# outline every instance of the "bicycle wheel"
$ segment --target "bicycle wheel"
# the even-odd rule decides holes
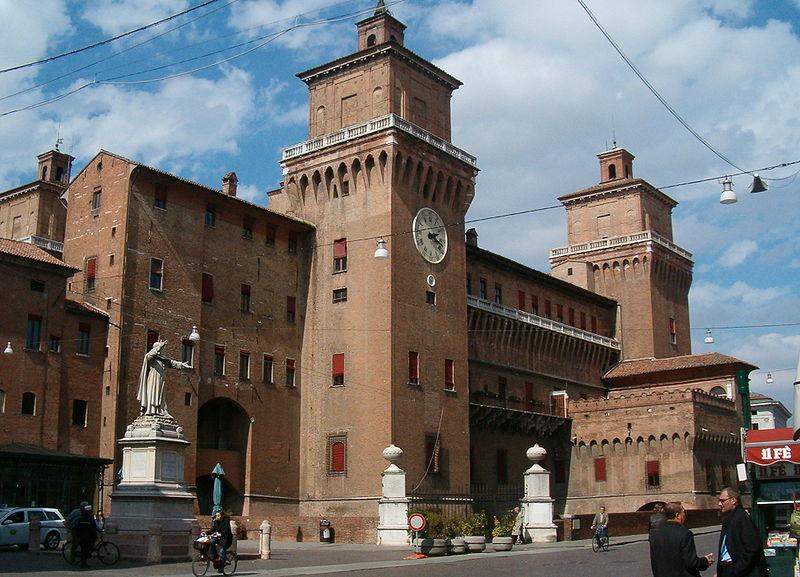
[[[609,537],[605,537],[602,542],[602,547],[604,551],[608,551],[609,545]]]
[[[197,577],[203,577],[207,573],[210,563],[210,562],[199,553],[195,555],[192,561],[192,570],[193,574]]]
[[[74,555],[72,553],[72,542],[67,540],[61,548],[63,559],[69,564],[74,566],[78,565],[80,557],[80,546],[76,544]]]
[[[108,566],[113,565],[119,560],[120,555],[119,548],[113,543],[107,541],[103,541],[97,546],[96,550],[97,556],[101,563]]]
[[[595,553],[596,552],[600,549],[601,544],[600,543],[599,538],[596,534],[592,539],[592,549]]]
[[[228,551],[230,552],[226,552],[225,560],[223,568],[223,575],[233,575],[237,568],[238,562],[238,558],[236,553]]]

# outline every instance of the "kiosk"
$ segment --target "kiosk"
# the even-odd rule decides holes
[[[782,429],[752,430],[747,431],[745,446],[746,462],[752,464],[751,471],[754,475],[752,496],[753,500],[754,518],[758,521],[766,535],[764,550],[769,569],[770,577],[795,577],[798,573],[798,534],[790,531],[790,516],[795,507],[800,505],[800,441],[793,441],[791,427]]]

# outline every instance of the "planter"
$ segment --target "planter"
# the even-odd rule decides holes
[[[467,552],[471,553],[476,552],[483,552],[486,547],[486,540],[485,536],[465,536],[464,539],[466,547]]]
[[[467,552],[465,540],[462,538],[453,538],[448,540],[448,554],[463,554]]]
[[[509,551],[513,548],[514,538],[512,537],[494,537],[492,540],[492,546],[495,551]]]
[[[446,556],[448,548],[447,545],[447,540],[443,539],[416,538],[414,542],[415,552],[429,556]]]

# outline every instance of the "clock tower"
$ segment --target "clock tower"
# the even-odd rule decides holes
[[[309,86],[309,140],[283,151],[284,188],[270,196],[270,208],[310,221],[317,227],[310,257],[309,288],[300,368],[302,397],[300,515],[325,514],[335,500],[338,514],[375,517],[384,463],[381,451],[392,442],[405,452],[399,465],[407,472],[408,492],[447,493],[466,491],[469,485],[469,417],[465,271],[464,216],[474,193],[476,159],[450,143],[450,97],[461,82],[404,47],[404,27],[380,2],[373,15],[357,23],[358,51],[297,75]],[[384,239],[391,257],[381,260],[374,258],[377,240]]]

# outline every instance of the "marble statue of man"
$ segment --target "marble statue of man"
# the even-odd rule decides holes
[[[171,416],[168,412],[164,393],[166,378],[166,368],[183,369],[190,369],[192,365],[170,359],[160,353],[167,341],[156,341],[151,350],[146,353],[142,364],[137,395],[142,415],[156,415]]]

